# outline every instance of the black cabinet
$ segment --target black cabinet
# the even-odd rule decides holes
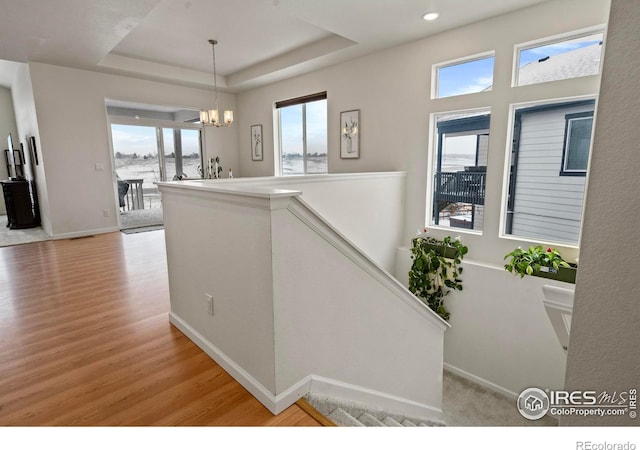
[[[34,182],[26,180],[5,180],[0,182],[2,185],[5,203],[8,219],[7,227],[11,229],[28,228],[35,227],[40,225],[40,217],[36,191]]]

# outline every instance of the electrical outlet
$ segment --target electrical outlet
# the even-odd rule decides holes
[[[209,315],[213,316],[214,314],[214,305],[213,296],[210,294],[206,294],[207,311]]]
[[[107,209],[103,210],[103,217],[107,218],[108,216],[109,218],[109,210],[105,210]]]

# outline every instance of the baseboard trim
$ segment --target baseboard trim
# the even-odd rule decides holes
[[[110,227],[108,228],[96,229],[92,230],[88,230],[77,232],[65,233],[59,234],[55,234],[50,238],[53,240],[58,240],[76,238],[85,237],[99,234],[103,234],[120,231],[118,227]]]
[[[342,401],[346,401],[355,403],[378,409],[390,413],[428,420],[441,420],[443,414],[441,409],[425,404],[355,385],[314,375],[312,375],[311,390],[311,394],[318,394],[340,399]]]
[[[279,414],[284,408],[278,408],[278,401],[275,395],[213,344],[190,326],[186,322],[173,312],[170,312],[169,317],[171,323],[175,326],[218,364],[275,415]]]
[[[496,393],[503,395],[516,401],[519,395],[513,392],[494,383],[447,363],[443,363],[444,369],[452,373],[468,380]]]
[[[277,396],[270,391],[250,374],[218,348],[200,334],[175,313],[170,312],[169,316],[170,322],[209,356],[246,389],[272,413],[277,415],[309,393],[320,394],[330,396],[380,409],[392,413],[419,418],[441,420],[442,410],[431,406],[381,392],[359,386],[311,374],[303,378]]]

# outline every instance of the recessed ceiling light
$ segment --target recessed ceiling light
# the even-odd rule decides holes
[[[438,18],[439,16],[440,15],[436,12],[429,12],[423,15],[423,19],[427,21],[432,21]]]

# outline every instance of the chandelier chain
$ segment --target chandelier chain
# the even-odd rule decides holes
[[[214,93],[215,107],[216,111],[219,111],[218,102],[217,80],[216,62],[215,53],[215,46],[218,42],[212,39],[208,41],[212,44],[213,65],[214,83]]]

